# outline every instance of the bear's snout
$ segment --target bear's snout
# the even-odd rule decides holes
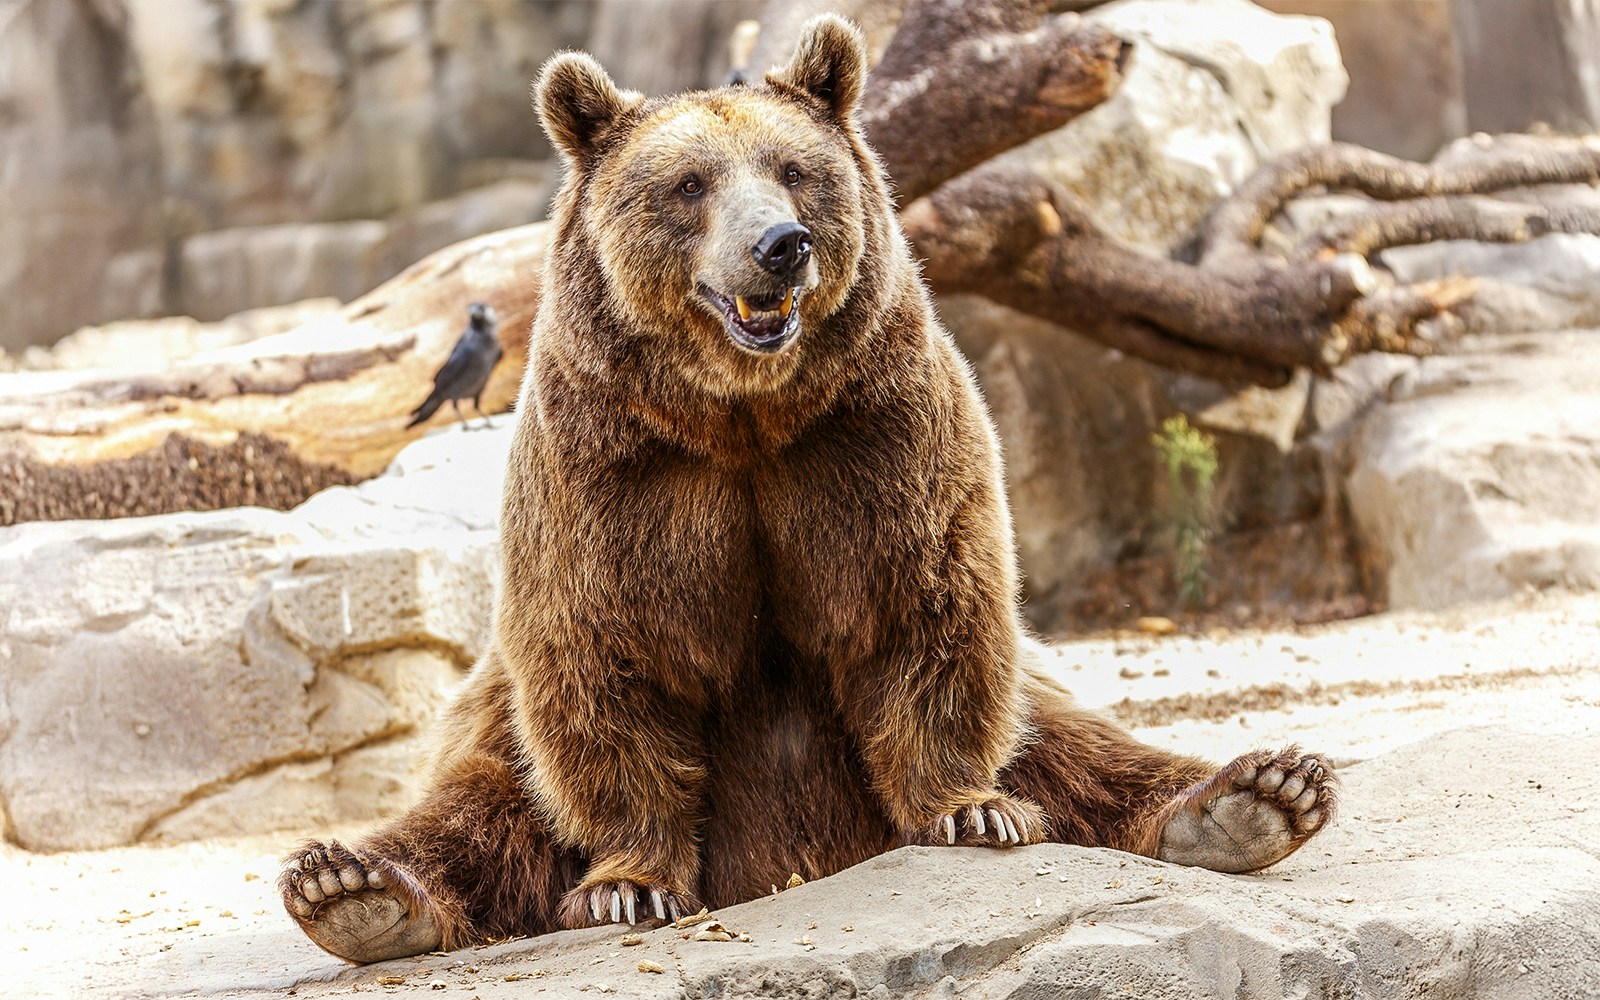
[[[812,246],[811,230],[799,222],[793,221],[773,225],[766,229],[751,250],[752,257],[761,268],[779,278],[788,279],[798,272],[810,258]]]

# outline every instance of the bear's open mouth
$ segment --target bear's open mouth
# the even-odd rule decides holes
[[[796,286],[762,298],[727,297],[700,283],[698,290],[721,314],[728,332],[737,345],[757,353],[772,354],[783,350],[797,335],[800,325],[799,303],[803,291]]]

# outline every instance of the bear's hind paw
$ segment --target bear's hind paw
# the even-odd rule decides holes
[[[382,859],[361,857],[337,842],[312,842],[305,844],[287,858],[277,883],[285,908],[315,944],[338,957],[360,964],[420,954],[440,948],[442,934],[421,888],[400,868]]]
[[[1164,861],[1232,873],[1256,871],[1288,856],[1333,819],[1339,784],[1331,765],[1318,755],[1301,755],[1298,748],[1291,747],[1278,754],[1258,750],[1244,755],[1178,797],[1162,831],[1157,857]]]

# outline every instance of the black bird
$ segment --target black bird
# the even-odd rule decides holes
[[[413,427],[430,418],[446,400],[452,402],[458,416],[462,416],[459,401],[470,398],[487,425],[491,422],[481,409],[480,398],[493,369],[504,353],[497,336],[497,318],[491,307],[480,302],[469,306],[469,324],[454,346],[447,360],[435,376],[433,390],[427,398],[411,415],[407,428]]]

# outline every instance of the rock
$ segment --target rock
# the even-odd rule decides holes
[[[1450,12],[1462,61],[1469,128],[1492,133],[1524,130],[1538,122],[1581,135],[1600,131],[1600,10],[1592,3],[1574,3],[1569,0],[1530,0],[1513,6],[1494,0],[1452,0]]]
[[[1343,93],[1346,79],[1327,23],[1313,18],[1276,16],[1242,0],[1123,0],[1093,9],[1085,17],[1136,43],[1123,84],[1110,100],[1057,130],[997,158],[997,162],[1023,165],[1065,185],[1107,233],[1145,252],[1166,255],[1186,243],[1216,200],[1232,191],[1263,158],[1328,139],[1330,109]]]
[[[1347,497],[1367,557],[1384,583],[1390,607],[1436,607],[1544,588],[1600,589],[1600,395],[1600,339],[1591,331],[1474,338],[1463,343],[1462,354],[1423,359],[1414,374],[1391,388],[1389,403],[1372,408],[1357,424],[1348,443]]]
[[[328,490],[289,514],[251,509],[106,521],[38,523],[0,529],[0,711],[0,798],[16,842],[33,850],[58,850],[272,829],[309,815],[331,822],[371,818],[399,807],[413,790],[418,739],[450,687],[481,650],[493,597],[499,488],[512,425],[504,420],[495,432],[447,430],[404,454],[393,474],[352,489]]]
[[[1225,876],[1105,851],[1046,846],[1004,852],[906,847],[828,879],[718,913],[723,922],[753,938],[745,948],[677,942],[670,931],[646,933],[639,952],[674,959],[678,995],[701,996],[1046,996],[1185,998],[1204,996],[1380,995],[1409,988],[1461,998],[1582,995],[1600,961],[1600,860],[1600,820],[1576,804],[1593,802],[1597,786],[1578,763],[1600,751],[1593,735],[1545,738],[1478,730],[1448,734],[1347,771],[1347,819],[1295,857],[1262,876]],[[617,981],[638,954],[613,956],[612,941],[565,936],[540,940],[537,960],[546,990]],[[532,966],[531,954],[494,971]],[[499,954],[528,953],[515,944]]]
[[[1600,326],[1600,236],[1555,234],[1516,244],[1488,244],[1463,241],[1448,241],[1386,250],[1381,261],[1402,283],[1434,280],[1460,274],[1474,275],[1480,287],[1463,317],[1470,331],[1503,334]],[[1590,201],[1600,206],[1600,194],[1584,189]]]
[[[506,180],[404,212],[386,220],[364,220],[224,229],[200,234],[181,243],[174,295],[178,311],[200,319],[214,319],[254,306],[290,302],[309,295],[350,300],[376,287],[428,253],[478,234],[520,226],[542,217],[551,197],[553,176],[547,172],[542,179]]]
[[[715,914],[720,924],[750,941],[689,941],[676,929],[596,928],[353,969],[317,950],[281,911],[271,884],[272,846],[256,842],[43,857],[0,868],[0,890],[31,902],[25,911],[0,913],[0,929],[24,945],[8,969],[8,984],[30,995],[51,995],[65,977],[74,996],[300,997],[315,1000],[382,985],[510,996],[534,986],[552,996],[703,997],[1144,997],[1159,1000],[1199,997],[1442,996],[1472,1000],[1586,996],[1600,966],[1600,790],[1585,764],[1600,752],[1594,732],[1533,732],[1494,727],[1435,732],[1373,759],[1345,766],[1344,816],[1300,853],[1260,875],[1230,876],[1172,866],[1117,852],[1048,845],[1003,851],[905,847],[847,871]]]
[[[1184,998],[1225,995],[1271,996],[1376,995],[1413,988],[1461,998],[1582,995],[1600,959],[1600,890],[1595,889],[1600,826],[1589,805],[1600,791],[1579,763],[1600,751],[1595,736],[1536,737],[1489,729],[1451,732],[1345,771],[1347,817],[1300,854],[1260,876],[1226,876],[1106,851],[1046,846],[1004,852],[906,847],[829,878],[717,914],[753,940],[743,947],[677,941],[672,931],[647,932],[637,951],[616,953],[613,933],[583,932],[496,947],[472,959],[500,976],[538,966],[545,990],[575,990],[594,983],[619,984],[633,995],[692,996],[1044,996]],[[659,959],[677,978],[658,985],[624,973],[642,954]]]
[[[728,71],[727,42],[739,21],[768,17],[766,0],[680,0],[672,3],[642,4],[629,0],[599,0],[593,4],[594,22],[586,46],[614,75],[618,84],[650,95],[674,93],[722,82]],[[766,69],[765,63],[755,66],[758,73]]]
[[[214,230],[184,240],[178,254],[176,312],[203,320],[213,320],[247,306],[279,304],[309,295],[351,300],[376,285],[378,250],[389,232],[384,223],[372,219],[351,222],[299,224]]]
[[[1358,4],[1342,0],[1259,0],[1261,5],[1276,12],[1320,17],[1331,23],[1350,82],[1348,93],[1332,110],[1332,137],[1338,141],[1351,142],[1404,158],[1428,160],[1443,144],[1467,132],[1467,114],[1463,89],[1463,68],[1451,21],[1452,0],[1364,0]]]
[[[161,244],[161,184],[157,122],[150,103],[138,86],[138,54],[128,35],[127,14],[118,3],[88,0],[8,6],[0,41],[0,162],[6,163],[0,186],[0,349],[11,350],[54,338],[85,324],[146,313],[151,279],[160,276],[160,256],[142,252]]]

